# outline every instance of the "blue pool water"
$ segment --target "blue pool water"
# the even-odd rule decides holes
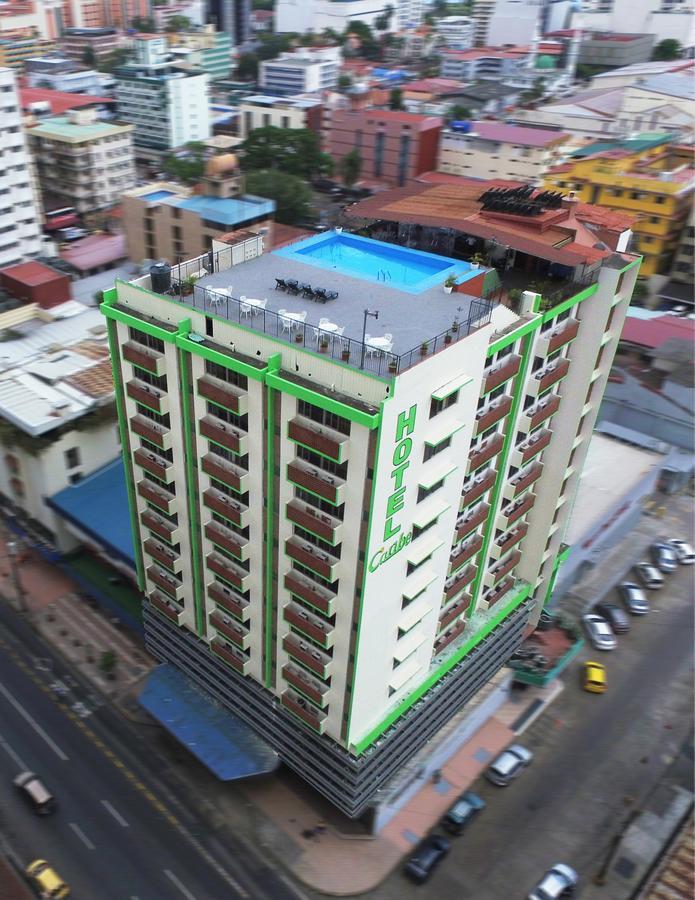
[[[275,255],[287,258],[346,275],[382,283],[387,287],[411,293],[419,293],[441,283],[452,273],[462,282],[475,273],[467,262],[426,252],[402,247],[350,234],[331,232],[314,236],[296,244],[274,251]]]
[[[155,191],[141,195],[140,194],[141,198],[150,201],[156,201],[165,199],[169,197],[174,196],[174,192],[166,190],[159,190]]]

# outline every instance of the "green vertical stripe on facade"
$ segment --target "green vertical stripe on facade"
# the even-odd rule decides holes
[[[272,673],[273,597],[273,529],[275,513],[274,506],[275,450],[274,446],[275,434],[275,405],[276,391],[266,379],[267,401],[266,513],[266,547],[265,610],[265,661],[264,680],[266,688],[271,689]],[[281,364],[281,354],[276,354],[268,359],[268,372],[277,372]]]

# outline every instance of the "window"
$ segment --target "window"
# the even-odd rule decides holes
[[[231,369],[213,362],[206,360],[205,365],[205,369],[206,373],[211,375],[230,384],[234,385],[246,391],[248,386],[248,381],[247,377]]]
[[[81,462],[80,451],[79,447],[74,447],[65,451],[64,457],[65,455],[66,468],[72,469],[80,465]]]
[[[431,553],[421,560],[416,563],[408,562],[406,576],[412,575],[411,574],[423,565],[428,562],[433,558]]]
[[[299,400],[297,404],[297,413],[317,423],[346,435],[350,434],[351,425],[349,420],[314,405],[303,400]]]
[[[442,487],[444,483],[444,479],[442,477],[439,481],[427,488],[419,487],[417,498],[417,502],[419,503],[434,493]]]
[[[152,336],[136,328],[130,327],[129,330],[129,338],[133,341],[162,353],[164,352],[164,344],[163,340]]]
[[[434,456],[451,446],[452,439],[450,435],[442,441],[435,445],[426,445],[424,450],[423,461],[426,462]]]
[[[444,410],[452,406],[458,401],[459,392],[458,390],[453,392],[446,397],[441,399],[432,399],[430,407],[430,412],[429,417],[430,419],[434,417]]]
[[[383,156],[385,137],[384,132],[380,132],[375,135],[374,173],[375,178],[380,178],[382,174]]]
[[[415,540],[424,533],[437,524],[438,516],[421,527],[417,526],[413,526],[412,536],[412,540]]]
[[[83,477],[81,473],[75,472],[69,476],[69,481],[71,485],[73,485],[80,481]]]

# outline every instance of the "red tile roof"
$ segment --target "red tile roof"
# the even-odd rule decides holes
[[[98,104],[115,104],[114,98],[64,92],[47,89],[22,87],[19,92],[22,110],[28,111],[31,104],[38,102],[50,102],[52,115],[61,115],[68,110]]]
[[[32,261],[30,262],[22,263],[2,269],[3,274],[28,286],[37,286],[43,284],[52,282],[57,278],[65,278],[63,274],[39,262]]]
[[[82,271],[86,271],[110,263],[114,263],[127,257],[127,253],[125,236],[121,234],[111,235],[93,235],[75,242],[60,253],[61,257]]]
[[[555,130],[520,126],[494,121],[475,121],[472,126],[472,132],[485,139],[531,147],[544,147],[556,143],[561,143],[570,137],[568,133]]]
[[[620,340],[654,350],[669,339],[678,338],[695,342],[695,321],[669,315],[643,320],[631,317],[626,319]]]

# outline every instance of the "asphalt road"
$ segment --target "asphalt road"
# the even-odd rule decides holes
[[[241,844],[221,847],[196,819],[186,813],[148,771],[148,760],[136,757],[139,747],[132,743],[127,724],[105,705],[89,711],[90,697],[77,680],[59,670],[61,665],[3,603],[0,609],[0,829],[21,865],[37,858],[47,859],[71,886],[75,900],[195,900],[220,900],[293,897],[293,891]],[[10,781],[22,768],[37,772],[58,798],[58,812],[48,817],[37,817],[15,791]]]

